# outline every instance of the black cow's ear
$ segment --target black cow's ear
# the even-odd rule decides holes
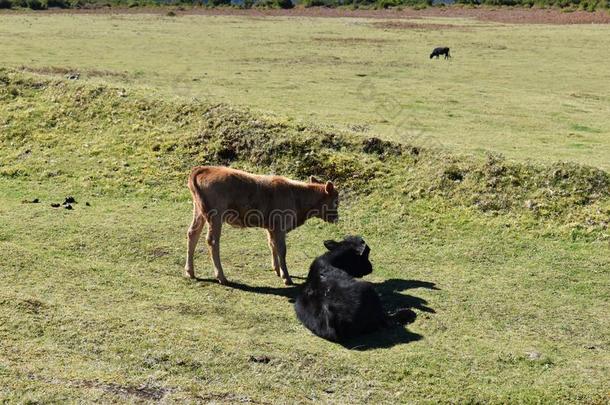
[[[331,251],[335,249],[339,246],[339,243],[335,241],[331,240],[326,240],[325,242],[324,240],[324,245],[327,249]]]
[[[322,182],[320,181],[316,178],[314,176],[310,176],[309,178],[309,182],[315,184],[319,184]]]
[[[367,244],[363,241],[361,241],[363,242],[356,247],[356,252],[361,256],[368,252],[370,250]]]

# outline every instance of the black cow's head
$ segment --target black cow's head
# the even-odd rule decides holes
[[[361,236],[348,236],[342,241],[338,241],[328,240],[324,242],[325,247],[332,252],[332,265],[345,271],[353,277],[361,277],[371,273],[373,269],[369,257],[370,249]]]

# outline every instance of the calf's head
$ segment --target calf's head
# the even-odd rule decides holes
[[[338,210],[339,200],[339,194],[332,182],[328,181],[323,183],[312,176],[310,176],[309,181],[310,183],[320,185],[323,192],[323,195],[318,207],[316,207],[317,214],[316,216],[329,223],[336,223],[339,218]]]
[[[373,269],[369,257],[370,249],[361,236],[348,236],[342,241],[338,241],[328,240],[324,242],[325,247],[331,252],[331,264],[345,271],[353,277],[362,277],[371,273]]]

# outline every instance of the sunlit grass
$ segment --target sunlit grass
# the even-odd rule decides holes
[[[315,337],[295,320],[291,300],[298,290],[284,286],[270,269],[269,251],[262,231],[224,228],[220,246],[226,275],[233,285],[225,288],[213,281],[211,265],[201,246],[195,264],[199,282],[183,278],[186,231],[192,211],[185,179],[191,165],[210,162],[201,157],[210,145],[200,145],[201,156],[185,146],[212,123],[195,105],[166,103],[134,90],[45,81],[39,77],[10,75],[0,81],[0,390],[0,400],[11,402],[129,401],[294,403],[523,402],[605,402],[610,373],[608,299],[609,255],[606,230],[597,231],[592,238],[571,237],[558,226],[564,218],[543,219],[520,211],[483,211],[455,203],[449,196],[407,197],[405,180],[412,170],[421,170],[418,181],[434,184],[436,173],[426,171],[431,151],[422,151],[416,163],[408,155],[384,161],[349,149],[347,134],[335,132],[336,142],[346,144],[333,155],[356,154],[355,163],[374,162],[379,171],[369,182],[344,181],[340,224],[331,226],[314,219],[288,236],[288,266],[300,284],[312,260],[323,251],[322,240],[360,233],[371,246],[375,271],[368,279],[376,283],[386,305],[412,307],[419,316],[407,329],[395,328],[352,343],[346,348]],[[217,113],[231,123],[210,130],[218,138],[238,130],[248,133],[271,122],[257,115],[236,121],[230,107],[222,106]],[[289,136],[324,136],[310,125],[296,130],[281,120]],[[71,211],[49,206],[72,194],[78,202]],[[265,173],[272,169],[237,160],[236,165]],[[251,361],[251,356],[269,358],[268,364]],[[41,203],[23,203],[38,197]],[[464,180],[463,187],[477,186]]]
[[[194,16],[171,18],[155,15],[41,15],[0,15],[0,35],[3,39],[0,57],[2,66],[37,68],[68,67],[82,70],[84,80],[90,70],[104,70],[127,75],[95,77],[89,79],[135,84],[149,87],[169,97],[186,96],[214,102],[226,101],[280,114],[288,118],[358,128],[366,135],[372,134],[419,145],[439,145],[453,151],[478,153],[491,149],[513,158],[548,161],[570,160],[610,169],[610,75],[605,54],[610,44],[610,28],[605,25],[510,25],[441,18],[398,21],[402,24],[422,24],[423,29],[384,28],[388,20],[313,18],[265,18]],[[450,62],[427,59],[431,49],[438,45],[450,46],[454,57]]]

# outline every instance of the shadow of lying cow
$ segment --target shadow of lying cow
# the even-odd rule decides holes
[[[389,313],[406,308],[432,314],[436,312],[430,307],[425,299],[409,294],[404,294],[404,291],[421,288],[432,290],[439,290],[434,283],[420,280],[389,279],[379,283],[373,283],[375,291],[379,294],[384,310]],[[392,347],[401,344],[405,344],[423,339],[422,335],[409,331],[405,326],[396,324],[392,327],[386,328],[337,343],[346,348],[352,350],[367,350]],[[302,285],[286,287],[252,286],[234,281],[230,281],[227,286],[244,292],[268,295],[273,295],[286,298],[290,303],[294,303],[301,290]],[[208,278],[197,278],[199,282],[217,283],[216,279]],[[416,320],[411,318],[410,322]]]
[[[401,293],[404,291],[411,289],[421,288],[433,290],[439,290],[434,283],[425,281],[415,280],[390,279],[379,283],[375,283],[375,289],[380,296],[384,309],[389,313],[406,308],[428,313],[435,313],[434,309],[428,306],[428,302],[424,299],[416,296]],[[393,327],[384,329],[368,334],[356,337],[341,343],[343,347],[352,350],[366,350],[382,348],[387,348],[416,341],[422,340],[424,336],[410,331],[400,324]]]

